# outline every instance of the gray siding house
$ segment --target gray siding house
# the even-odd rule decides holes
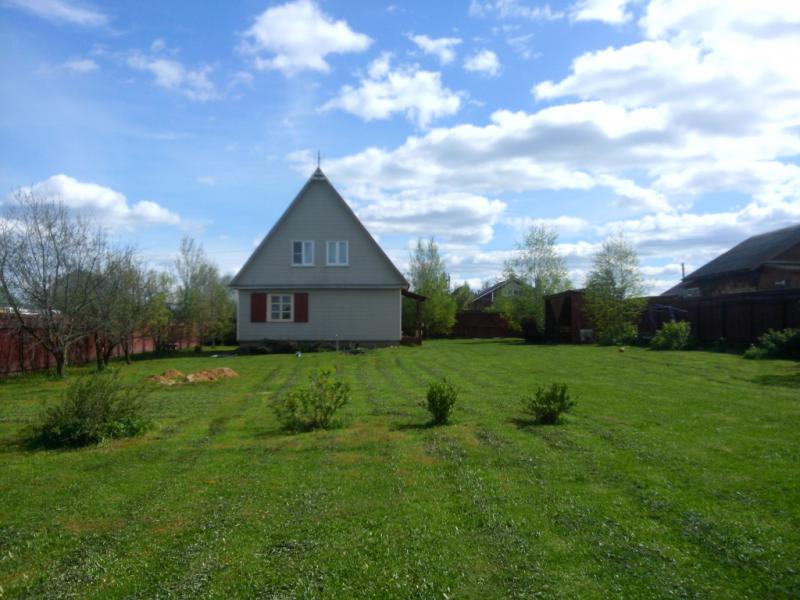
[[[408,288],[408,282],[383,251],[320,169],[318,168],[231,282],[238,295],[237,338],[242,345],[258,343],[266,340],[359,342],[378,345],[398,343],[401,338],[401,293]]]

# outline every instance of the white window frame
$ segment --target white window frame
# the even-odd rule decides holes
[[[345,240],[328,240],[326,243],[326,266],[339,267],[344,267],[349,266],[349,259],[350,255],[349,248],[349,241]],[[335,249],[336,247],[336,258],[338,258],[340,248],[339,244],[344,244],[347,260],[344,262],[331,262],[331,244],[336,244]]]
[[[292,240],[290,249],[291,255],[291,266],[296,267],[313,267],[314,263],[315,245],[313,240]],[[296,243],[301,243],[301,263],[295,263],[295,253],[294,248]],[[306,249],[310,247],[309,256],[306,256]],[[307,258],[310,262],[305,262]]]
[[[288,293],[267,294],[267,322],[293,322],[295,314],[294,307],[294,294]],[[272,313],[272,297],[281,298],[289,297],[290,314],[288,318],[282,318],[274,319]]]

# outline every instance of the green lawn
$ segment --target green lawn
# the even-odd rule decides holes
[[[376,598],[684,597],[757,598],[800,596],[800,364],[782,361],[750,361],[724,354],[565,346],[526,346],[514,341],[436,341],[419,348],[391,348],[354,356],[333,353],[217,358],[194,356],[140,361],[122,370],[132,382],[173,367],[185,372],[226,365],[242,374],[240,380],[155,389],[148,402],[157,426],[148,435],[75,451],[26,451],[17,444],[19,432],[47,400],[54,399],[64,384],[39,375],[0,382],[0,597],[149,598],[153,597]],[[355,393],[340,429],[293,435],[280,432],[269,404],[271,399],[304,382],[310,368],[334,364]],[[563,426],[532,426],[518,410],[520,398],[541,383],[566,380],[579,403]],[[428,381],[447,374],[462,390],[452,426],[428,428],[421,402]]]

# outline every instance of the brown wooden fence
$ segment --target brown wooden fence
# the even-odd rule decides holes
[[[13,322],[7,321],[0,321],[0,377],[6,376],[17,373],[42,370],[55,367],[55,359],[38,343],[30,335],[19,331]],[[90,336],[71,345],[69,355],[69,364],[77,365],[96,360],[96,355],[94,341]],[[149,337],[134,335],[131,339],[130,345],[131,353],[137,354],[155,351],[155,344],[153,339]],[[189,339],[183,339],[171,342],[178,348],[186,348],[195,344],[197,340]],[[113,354],[114,358],[123,357],[122,347],[115,347]]]
[[[720,340],[740,344],[752,343],[769,329],[800,328],[800,289],[788,290],[764,291],[708,297],[685,298],[662,296],[650,297],[639,327],[640,334],[653,335],[663,322],[675,319],[690,321],[693,338],[704,343],[716,342]],[[592,328],[583,310],[583,293],[580,289],[546,297],[546,321],[548,337],[555,341],[578,343],[581,339],[580,330]]]
[[[481,338],[506,337],[514,336],[509,329],[508,324],[501,314],[481,311],[463,311],[456,314],[456,321],[451,334],[454,337]]]

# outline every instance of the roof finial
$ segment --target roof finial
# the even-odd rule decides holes
[[[320,151],[318,149],[317,158],[317,169],[321,168],[320,167],[320,163],[321,159]]]

